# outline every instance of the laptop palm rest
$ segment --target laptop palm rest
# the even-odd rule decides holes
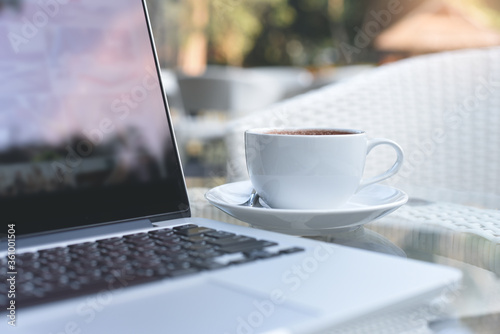
[[[275,329],[284,324],[291,325],[314,319],[314,310],[283,302],[277,305],[265,300],[257,294],[245,289],[233,289],[207,279],[193,279],[193,281],[173,288],[157,283],[151,286],[139,287],[125,291],[121,290],[105,291],[94,296],[84,297],[73,307],[65,307],[64,303],[53,308],[49,306],[28,315],[37,318],[29,323],[34,327],[23,329],[49,333],[64,332],[65,323],[84,333],[100,333],[111,324],[117,324],[118,328],[127,328],[127,333],[161,333],[163,328],[168,329],[168,333],[221,333],[255,333]]]

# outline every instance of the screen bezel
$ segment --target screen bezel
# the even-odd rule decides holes
[[[18,237],[31,237],[37,235],[117,223],[141,219],[148,219],[152,222],[191,216],[185,181],[169,109],[166,95],[162,92],[163,105],[172,145],[169,149],[168,158],[174,168],[175,176],[159,182],[132,186],[114,188],[101,196],[117,196],[114,200],[123,204],[112,204],[102,212],[97,204],[89,210],[89,203],[98,204],[94,192],[86,190],[80,190],[70,194],[48,194],[26,197],[3,200],[7,213],[4,217],[7,224],[16,224],[16,233]],[[145,28],[148,32],[156,73],[160,89],[164,92],[159,63],[148,11],[146,1],[142,0]],[[47,211],[56,207],[70,205],[57,213]],[[4,231],[0,231],[0,240],[5,239]],[[83,207],[77,203],[82,203]]]

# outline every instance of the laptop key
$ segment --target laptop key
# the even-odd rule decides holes
[[[260,249],[271,246],[276,245],[276,243],[271,243],[267,241],[261,240],[254,240],[250,241],[247,241],[242,243],[226,245],[219,248],[219,250],[226,253],[249,252],[253,250]]]
[[[238,243],[228,242],[230,243],[223,242],[215,243],[219,246],[218,249],[220,251],[229,253],[240,252],[248,252],[254,250],[262,249],[263,248],[277,245],[276,243],[264,240],[257,240],[253,238],[241,238]]]
[[[194,236],[215,231],[215,230],[209,228],[201,227],[192,227],[194,228],[190,228],[177,230],[176,234],[188,237],[190,236]]]
[[[256,239],[254,238],[243,236],[234,236],[230,237],[221,239],[217,239],[209,242],[210,243],[217,246],[222,247],[250,242],[256,241]]]
[[[153,230],[148,232],[148,234],[151,236],[149,237],[161,236],[165,236],[174,235],[174,230],[169,228],[163,228],[165,229]]]
[[[299,247],[294,247],[290,248],[284,249],[279,252],[282,254],[290,254],[299,252],[304,251],[304,249]]]
[[[253,250],[244,252],[244,254],[247,258],[256,259],[264,259],[272,257],[277,255],[276,253],[272,253],[267,251],[264,249],[256,249],[258,250]]]
[[[220,238],[225,238],[234,236],[235,234],[233,233],[221,231],[213,231],[215,232],[210,232],[206,233],[207,236],[219,239]]]
[[[194,244],[206,244],[207,241],[211,241],[214,240],[213,238],[204,236],[202,235],[195,235],[197,236],[183,237],[181,239]]]
[[[174,227],[173,226],[173,230],[178,231],[185,230],[183,229],[197,228],[198,226],[194,224],[184,224],[186,225],[182,225]]]

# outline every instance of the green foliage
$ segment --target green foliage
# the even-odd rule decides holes
[[[208,31],[209,41],[209,62],[222,63],[228,63],[234,65],[241,65],[246,55],[254,48],[256,40],[263,30],[265,24],[271,24],[280,27],[287,27],[295,20],[295,10],[288,5],[287,0],[210,0],[211,7],[210,8],[211,13]]]
[[[310,65],[316,63],[316,59],[326,47],[331,47],[332,41],[330,22],[328,15],[328,0],[287,0],[285,5],[277,6],[264,12],[262,18],[262,32],[257,36],[252,49],[245,57],[244,65],[249,66],[278,65]]]

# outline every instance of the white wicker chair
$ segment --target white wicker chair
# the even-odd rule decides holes
[[[385,137],[396,140],[406,152],[406,162],[400,174],[387,182],[408,192],[411,198],[421,198],[437,202],[433,204],[413,202],[385,218],[368,226],[398,243],[468,262],[500,274],[500,200],[500,47],[483,49],[466,50],[416,57],[377,68],[353,79],[293,98],[233,122],[228,130],[226,141],[230,156],[228,167],[230,181],[247,179],[244,157],[243,130],[255,127],[327,127],[363,129],[372,137]],[[365,173],[369,175],[387,168],[394,159],[391,152],[380,149],[371,153],[368,159]],[[423,226],[428,227],[429,233],[425,234]]]
[[[327,127],[363,129],[372,137],[386,137],[397,141],[406,151],[406,162],[398,177],[391,179],[390,183],[409,192],[412,196],[435,200],[444,200],[465,204],[472,204],[495,209],[500,207],[500,48],[468,50],[417,57],[374,69],[349,81],[327,87],[286,101],[236,121],[230,127],[226,142],[230,151],[229,172],[231,180],[239,180],[247,178],[244,156],[243,131],[253,127]],[[385,169],[392,159],[388,152],[373,152],[367,161],[366,172],[370,174]]]

